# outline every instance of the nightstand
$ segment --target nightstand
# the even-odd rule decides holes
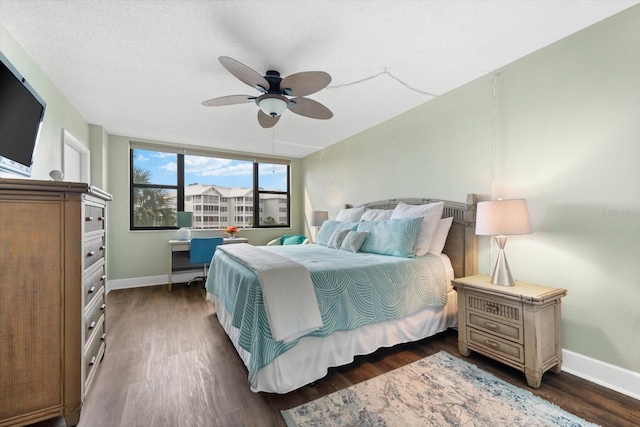
[[[491,278],[486,274],[454,279],[451,283],[458,293],[458,308],[459,352],[464,356],[469,356],[471,350],[494,359],[524,372],[529,386],[536,388],[540,386],[543,374],[549,370],[559,374],[562,364],[561,325],[561,300],[566,294],[567,290],[515,281],[515,286],[499,286],[490,283]]]

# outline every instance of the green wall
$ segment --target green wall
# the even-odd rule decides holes
[[[176,230],[160,231],[129,231],[129,145],[130,141],[160,144],[156,141],[147,141],[120,136],[110,135],[108,144],[109,190],[115,199],[110,203],[109,253],[109,280],[133,279],[140,278],[148,284],[166,283],[166,279],[158,276],[167,275],[169,251],[168,240],[176,238]],[[294,201],[302,199],[302,173],[300,169],[301,160],[292,160],[291,167],[292,174],[291,181],[291,228],[262,229],[242,230],[239,236],[248,238],[250,244],[261,245],[284,234],[304,233],[302,213],[302,204]],[[205,230],[192,230],[192,237],[222,235],[221,231]],[[131,284],[138,283],[133,280]]]
[[[62,168],[62,130],[65,129],[91,150],[91,183],[112,194],[115,198],[109,205],[108,251],[109,255],[108,275],[109,281],[122,280],[132,285],[166,283],[168,256],[168,240],[175,237],[176,231],[129,231],[129,142],[131,138],[109,135],[102,126],[88,123],[6,30],[0,25],[0,50],[44,99],[47,104],[44,122],[37,145],[31,179],[49,180],[49,170]],[[293,159],[291,165],[292,204],[291,209],[291,228],[243,230],[241,234],[249,239],[252,244],[264,244],[270,240],[283,234],[306,233],[302,206],[302,183],[301,160]],[[14,174],[0,173],[0,178],[21,178]],[[195,231],[193,235],[214,235],[212,231]]]
[[[261,244],[285,232],[316,234],[305,222],[312,209],[329,210],[332,219],[345,203],[355,204],[392,197],[433,197],[463,201],[468,192],[478,193],[482,199],[523,197],[528,199],[534,234],[510,237],[506,250],[515,279],[567,288],[569,293],[563,302],[563,348],[640,373],[640,206],[640,29],[640,5],[627,10],[395,118],[292,164],[292,230],[247,230],[251,243]],[[48,180],[49,170],[62,168],[62,128],[91,148],[91,181],[115,195],[109,213],[109,280],[123,280],[166,275],[167,243],[174,232],[130,232],[128,228],[128,137],[109,136],[100,125],[89,125],[1,25],[0,49],[46,101],[47,109],[31,178]],[[487,237],[480,237],[479,272],[488,273],[495,260],[496,249]]]
[[[530,235],[510,237],[505,251],[515,279],[568,289],[568,296],[563,301],[563,348],[640,373],[640,114],[640,6],[636,6],[566,38],[397,117],[303,159],[305,209],[328,209],[332,219],[345,203],[355,204],[395,197],[433,197],[464,202],[466,193],[477,193],[482,201],[497,198],[527,198],[534,232]],[[488,237],[480,237],[479,273],[490,273],[498,250]]]
[[[50,180],[49,172],[54,169],[60,170],[62,166],[62,129],[65,129],[80,142],[88,147],[89,143],[89,125],[86,121],[66,98],[6,30],[1,24],[0,27],[0,50],[26,80],[46,102],[46,111],[36,148],[32,171],[31,179]],[[0,172],[0,178],[22,178],[17,175]]]

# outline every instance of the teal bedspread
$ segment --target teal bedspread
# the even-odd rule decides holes
[[[444,267],[439,257],[429,254],[422,257],[404,258],[363,253],[353,253],[313,244],[283,246],[266,246],[262,248],[292,259],[306,266],[311,274],[324,327],[307,335],[314,336],[327,336],[336,331],[354,329],[364,325],[405,317],[426,307],[440,307],[447,303],[447,290]],[[251,354],[249,370],[249,381],[253,384],[257,371],[297,344],[298,339],[287,344],[273,339],[267,319],[259,280],[253,271],[233,259],[222,251],[217,251],[206,283],[207,291],[219,297],[226,309],[232,316],[232,325],[240,331],[239,345]]]

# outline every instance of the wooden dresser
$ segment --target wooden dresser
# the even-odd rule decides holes
[[[459,351],[462,356],[469,356],[472,350],[511,366],[524,372],[529,386],[536,388],[540,386],[543,373],[549,370],[555,373],[560,373],[562,365],[561,317],[561,300],[566,294],[567,290],[515,281],[515,286],[502,286],[490,284],[491,278],[485,274],[455,279],[452,284],[458,293],[458,335]]]
[[[0,426],[20,426],[63,415],[69,427],[79,422],[81,406],[88,391],[106,347],[105,334],[106,235],[107,203],[113,197],[101,190],[83,183],[78,183],[13,179],[0,179]]]

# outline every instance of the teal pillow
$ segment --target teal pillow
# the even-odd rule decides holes
[[[294,245],[301,244],[306,240],[306,236],[302,235],[285,235],[281,240],[281,245]]]
[[[285,239],[290,237],[293,235],[289,235],[288,234],[281,236],[279,239],[279,244],[282,245]]]
[[[422,221],[424,217],[418,217],[414,218],[392,219],[381,221],[362,221],[358,224],[357,231],[365,231],[369,233],[359,250],[365,252],[383,255],[388,255],[402,257],[414,257],[414,249]]]
[[[327,246],[331,237],[336,230],[348,229],[349,230],[355,230],[359,224],[356,222],[344,222],[332,220],[326,220],[323,224],[318,233],[315,243],[321,245]]]

